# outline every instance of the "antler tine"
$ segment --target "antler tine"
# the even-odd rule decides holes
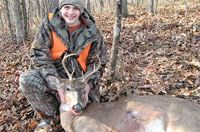
[[[62,60],[62,64],[68,76],[70,81],[72,80],[73,72],[74,72],[73,70],[72,74],[70,74],[66,67],[65,62],[68,57],[76,55],[77,54],[68,54],[70,55],[65,55],[63,59]]]
[[[97,56],[97,57],[99,61],[98,67],[95,69],[95,64],[94,66],[94,70],[91,72],[87,74],[83,77],[84,81],[90,76],[96,72],[101,68],[101,60],[99,56]]]

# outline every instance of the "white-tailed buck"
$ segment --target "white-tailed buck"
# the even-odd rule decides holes
[[[66,132],[200,132],[200,105],[190,101],[178,98],[167,96],[150,95],[142,96],[137,96],[121,97],[118,101],[114,102],[98,103],[93,103],[89,105],[85,108],[87,102],[84,102],[85,90],[85,83],[87,83],[88,77],[98,70],[100,68],[101,62],[96,70],[90,74],[86,75],[81,78],[73,79],[69,72],[65,69],[69,76],[69,80],[60,80],[49,75],[49,81],[55,84],[55,88],[63,90],[65,101],[60,107],[60,112],[61,124]],[[64,65],[65,58],[63,62]],[[85,109],[82,111],[83,107]]]

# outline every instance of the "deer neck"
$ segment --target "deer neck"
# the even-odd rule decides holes
[[[61,110],[66,112],[70,112],[70,107],[65,104],[62,103],[60,106],[60,108]]]

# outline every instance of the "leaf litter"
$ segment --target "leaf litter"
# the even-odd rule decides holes
[[[200,104],[200,52],[200,23],[199,11],[200,5],[197,3],[193,3],[194,1],[188,2],[189,8],[187,12],[176,3],[175,2],[173,8],[168,5],[162,6],[158,15],[151,15],[147,13],[147,11],[138,7],[130,8],[128,18],[123,18],[123,21],[121,31],[118,60],[116,68],[117,74],[117,80],[113,81],[108,79],[109,73],[108,64],[100,81],[100,88],[102,96],[102,101],[112,101],[117,100],[119,96],[136,95],[152,95],[156,94],[165,95],[169,95],[187,99]],[[0,50],[0,62],[1,60],[0,69],[0,132],[21,132],[25,131],[30,132],[34,130],[40,120],[39,116],[31,107],[28,103],[27,100],[19,90],[18,80],[19,80],[20,73],[29,70],[30,61],[29,58],[29,52],[31,44],[30,40],[19,46],[14,43],[10,43],[8,40],[1,43]],[[105,14],[94,14],[97,21],[97,25],[104,37],[108,60],[112,43],[114,19],[113,13],[107,13]],[[50,132],[57,131],[64,132],[59,123],[59,119],[56,117],[56,121],[52,123],[52,127]]]

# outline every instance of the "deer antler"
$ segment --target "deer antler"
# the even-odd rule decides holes
[[[95,64],[94,66],[94,70],[93,71],[89,73],[84,75],[83,78],[84,83],[87,79],[88,80],[87,78],[96,72],[101,68],[101,60],[99,56],[97,56],[97,57],[99,61],[98,67],[95,69]]]
[[[77,54],[68,54],[70,55],[65,55],[63,59],[62,60],[62,64],[68,76],[70,81],[71,81],[73,76],[74,70],[73,70],[72,74],[70,74],[66,67],[65,62],[68,57],[76,55]]]

